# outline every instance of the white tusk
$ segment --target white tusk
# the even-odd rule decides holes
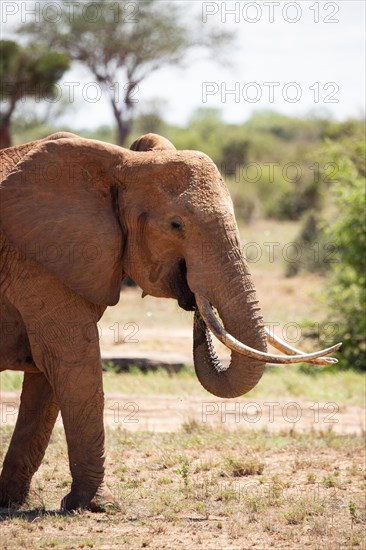
[[[256,350],[240,342],[227,332],[218,320],[213,311],[209,302],[202,296],[196,294],[195,297],[198,308],[206,324],[213,334],[225,345],[229,348],[239,353],[263,362],[269,362],[277,364],[284,364],[297,363],[324,356],[329,354],[338,350],[341,345],[341,343],[335,345],[320,351],[307,354],[283,355],[274,355]]]
[[[267,335],[267,339],[270,344],[279,350],[289,355],[294,355],[304,353],[292,346],[291,346],[286,342],[272,333],[270,331],[266,326],[265,331]],[[320,365],[324,365],[333,364],[337,363],[337,359],[333,358],[325,357],[309,360],[309,363]]]

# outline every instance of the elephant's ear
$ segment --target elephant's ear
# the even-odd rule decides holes
[[[95,141],[69,137],[53,138],[36,142],[32,150],[21,159],[0,185],[1,219],[1,229],[10,242],[21,252],[24,258],[33,260],[45,268],[66,285],[93,303],[111,305],[118,303],[121,278],[122,233],[116,214],[117,195],[112,175],[114,165],[121,161],[122,149]]]
[[[150,133],[142,136],[135,140],[130,147],[131,150],[136,151],[147,151],[170,150],[177,150],[174,146],[170,141],[163,137],[156,134]]]

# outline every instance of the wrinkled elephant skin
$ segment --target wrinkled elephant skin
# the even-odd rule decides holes
[[[25,372],[18,419],[4,463],[0,481],[0,506],[19,505],[26,499],[32,478],[43,458],[57,415],[61,411],[67,442],[72,482],[71,492],[61,501],[64,509],[86,508],[97,511],[117,504],[104,482],[104,446],[102,374],[97,324],[107,306],[118,303],[122,278],[128,275],[149,295],[174,298],[186,310],[196,310],[196,296],[202,296],[217,309],[225,328],[234,337],[261,352],[266,352],[266,337],[253,283],[240,247],[238,230],[229,193],[216,167],[205,154],[193,151],[177,151],[169,141],[153,134],[144,135],[133,143],[131,150],[65,133],[59,133],[31,143],[3,150],[1,154],[1,306],[3,326],[7,328],[1,343],[1,369],[19,370]],[[231,367],[225,370],[219,367],[205,324],[197,318],[194,324],[194,361],[198,378],[205,388],[219,397],[234,397],[249,391],[262,377],[264,362],[232,352]]]

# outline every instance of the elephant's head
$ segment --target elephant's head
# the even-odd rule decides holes
[[[279,362],[295,362],[300,356],[297,351],[276,340],[276,346],[294,357],[267,355],[267,334],[265,330],[253,283],[240,246],[239,235],[230,195],[214,163],[203,153],[192,151],[177,151],[169,141],[150,133],[136,140],[130,150],[68,134],[57,134],[33,144],[27,155],[18,163],[2,184],[2,228],[7,238],[29,258],[36,261],[79,294],[94,303],[112,305],[118,302],[121,279],[128,274],[140,285],[144,293],[159,297],[174,297],[183,309],[196,310],[194,326],[194,361],[198,378],[207,390],[220,397],[236,397],[252,389],[262,376],[266,361]],[[219,364],[211,343],[208,326],[232,351],[231,365],[226,369]],[[318,360],[321,352],[300,357],[320,363],[331,359]],[[223,325],[219,324],[212,312],[211,305],[217,309]]]

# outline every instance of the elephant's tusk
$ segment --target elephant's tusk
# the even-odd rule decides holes
[[[329,354],[338,350],[341,345],[341,343],[335,345],[320,351],[308,354],[288,355],[274,355],[256,350],[240,342],[227,332],[216,317],[209,302],[202,296],[196,294],[195,297],[198,308],[206,324],[213,334],[225,345],[229,348],[239,353],[263,362],[269,362],[277,364],[284,364],[297,363],[318,358]]]
[[[266,326],[265,330],[267,337],[268,342],[277,349],[287,354],[287,355],[291,355],[302,354],[301,350],[298,349],[291,346],[281,339],[272,333],[270,331]],[[337,363],[337,359],[333,358],[325,357],[313,359],[307,362],[318,365],[325,365]]]

